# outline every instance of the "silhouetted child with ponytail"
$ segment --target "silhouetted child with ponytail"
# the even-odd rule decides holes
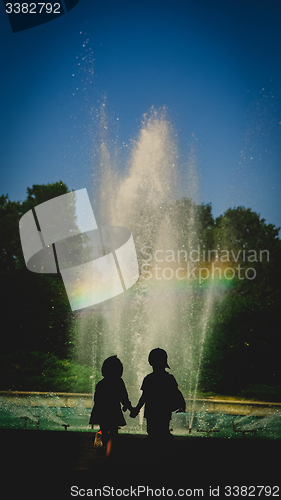
[[[128,394],[122,377],[123,371],[123,366],[120,360],[115,356],[111,356],[105,360],[102,366],[102,370],[103,379],[97,383],[94,396],[94,405],[91,414],[89,425],[99,424],[102,436],[103,445],[106,449],[108,442],[118,435],[118,427],[127,425],[122,412],[120,402],[123,406],[123,411],[129,410],[132,411],[133,409],[128,397]]]

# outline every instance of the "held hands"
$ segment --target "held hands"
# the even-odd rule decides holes
[[[131,412],[133,409],[133,408],[130,402],[130,400],[127,404],[123,404],[122,409],[123,412],[126,412],[128,408]]]
[[[130,412],[130,417],[133,418],[134,418],[139,414],[139,410],[136,408],[132,408]],[[185,412],[185,408],[180,408],[175,412],[178,413],[183,413]]]
[[[130,416],[132,418],[134,418],[139,414],[140,410],[145,403],[145,400],[144,395],[142,395],[136,407],[132,407],[131,409]]]

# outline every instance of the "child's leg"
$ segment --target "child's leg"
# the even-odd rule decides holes
[[[153,437],[164,438],[170,435],[169,428],[170,418],[169,416],[165,417],[166,416],[162,417],[158,416],[147,419],[147,432],[149,436]]]
[[[103,446],[108,452],[108,447],[109,441],[111,442],[110,445],[110,450],[111,448],[112,440],[113,440],[117,437],[118,433],[118,426],[111,427],[109,428],[106,426],[101,425],[100,427],[102,434],[102,438]]]
[[[103,445],[102,438],[102,434],[100,429],[98,432],[96,432],[94,441],[93,442],[95,447],[102,447]]]
[[[147,419],[147,432],[150,437],[155,437],[159,431],[158,424],[157,420],[156,419],[152,417],[151,419],[151,417]]]
[[[113,443],[115,440],[118,434],[118,427],[112,427],[106,431],[109,433],[107,434],[106,451],[106,457],[107,457],[111,454],[112,450]]]
[[[109,438],[113,439],[117,437],[118,435],[118,426],[114,427],[111,427],[109,430]]]
[[[107,445],[109,438],[109,430],[106,426],[100,425],[100,429],[102,434],[102,440],[104,449],[105,447],[106,449]]]

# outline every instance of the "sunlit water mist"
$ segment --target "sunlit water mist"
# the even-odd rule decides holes
[[[173,277],[167,272],[158,279],[147,273],[157,264],[162,266],[162,270],[170,266],[165,260],[165,254],[180,251],[180,236],[183,230],[188,236],[184,249],[188,254],[198,244],[194,208],[193,204],[181,220],[173,207],[179,197],[178,154],[175,139],[170,125],[163,113],[152,112],[151,116],[144,121],[138,138],[133,144],[129,155],[126,175],[122,177],[118,174],[118,162],[103,139],[100,150],[100,160],[102,174],[99,217],[102,224],[124,226],[131,230],[134,238],[140,269],[140,279],[130,290],[92,309],[81,312],[79,334],[78,352],[83,359],[83,354],[91,352],[93,364],[99,371],[102,362],[108,355],[117,354],[124,364],[124,379],[128,387],[130,397],[134,405],[140,394],[139,390],[143,377],[152,370],[147,361],[150,350],[156,347],[164,348],[167,352],[171,371],[175,376],[183,393],[189,400],[189,428],[192,423],[205,335],[212,308],[212,294],[210,290],[204,291],[195,283]],[[195,199],[197,182],[193,157],[186,164],[186,193]],[[157,255],[164,260],[160,265]],[[92,383],[97,381],[95,376]]]

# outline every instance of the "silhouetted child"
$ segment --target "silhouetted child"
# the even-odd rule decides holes
[[[118,435],[118,427],[127,425],[122,412],[120,402],[123,406],[123,411],[129,410],[132,411],[132,406],[129,400],[127,391],[123,379],[121,378],[123,373],[123,366],[120,360],[115,356],[111,356],[105,360],[102,366],[102,370],[103,379],[97,383],[94,396],[94,405],[91,414],[89,425],[99,424],[102,435],[103,446],[106,447],[109,440]]]
[[[147,421],[147,431],[150,437],[170,437],[169,425],[172,415],[172,410],[185,411],[185,401],[181,392],[179,391],[177,382],[173,375],[169,374],[165,369],[170,368],[167,362],[167,354],[165,350],[158,348],[151,350],[148,360],[154,371],[144,378],[141,388],[143,392],[136,407],[131,411],[130,416],[135,418],[144,404],[145,406],[144,416]]]

